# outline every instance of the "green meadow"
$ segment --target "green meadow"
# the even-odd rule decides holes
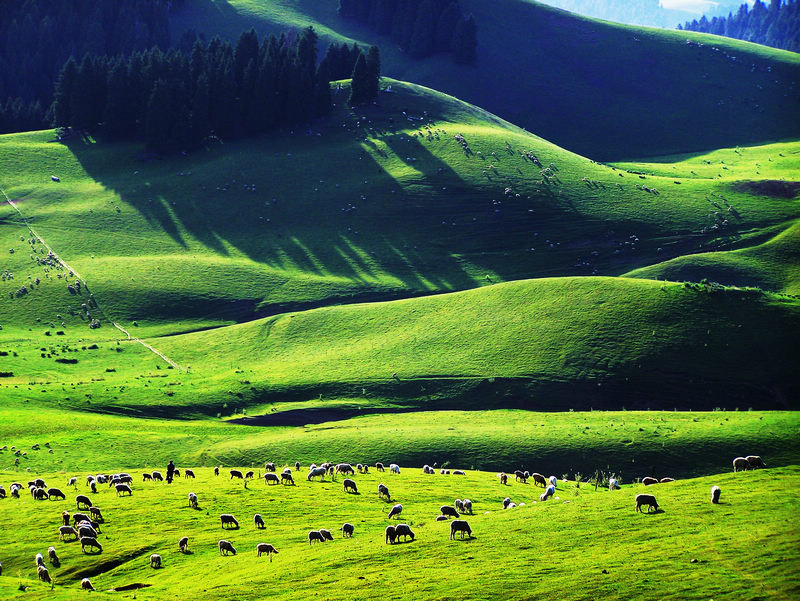
[[[122,143],[50,130],[0,135],[0,486],[23,483],[19,498],[0,498],[0,599],[78,599],[81,578],[90,578],[99,594],[134,599],[533,599],[794,599],[800,592],[797,520],[800,438],[797,344],[800,325],[800,124],[796,103],[799,55],[714,36],[624,26],[583,18],[527,0],[461,1],[479,24],[479,61],[472,67],[454,65],[445,55],[414,62],[382,37],[337,16],[334,0],[194,0],[173,15],[176,36],[188,29],[232,39],[251,26],[261,35],[314,26],[322,42],[380,44],[384,74],[378,103],[349,108],[349,80],[332,83],[334,110],[328,117],[249,139],[214,141],[191,153],[151,155],[136,141]],[[87,493],[86,475],[122,471],[134,474],[132,497],[118,497],[104,484],[92,498],[104,513],[99,554],[82,554],[79,543],[57,540],[62,510],[75,511],[74,495]],[[345,494],[341,481],[307,482],[306,467],[324,461],[400,464],[402,473],[356,474],[359,494]],[[456,498],[473,500],[472,538],[452,541],[436,515]],[[383,543],[390,503],[377,497],[378,482],[387,484],[417,538],[394,545]],[[519,469],[558,477],[556,497],[540,503],[541,488],[496,476]],[[142,471],[163,470],[170,458],[198,474],[170,485],[142,481]],[[36,476],[67,492],[67,501],[33,501],[25,484]],[[293,466],[297,486],[265,486],[264,461]],[[62,565],[49,565],[53,586],[37,581],[34,557],[54,544]],[[732,474],[734,457],[759,454],[768,469]],[[635,513],[634,496],[655,493],[662,512]],[[331,529],[335,540],[309,546],[307,532]],[[235,513],[242,527],[223,533],[220,513]],[[257,473],[253,482],[229,479],[232,466]],[[272,562],[254,552],[259,541],[279,549]],[[216,546],[228,538],[240,552],[224,558]],[[637,481],[646,476],[677,480],[646,488]],[[722,504],[710,503],[711,485],[722,487]],[[162,569],[148,567],[151,552],[163,555]],[[343,522],[356,526],[353,539],[341,538]],[[265,531],[253,528],[254,513],[264,516]],[[180,537],[189,536],[189,554],[177,550]],[[199,509],[188,507],[188,492],[198,493]],[[608,477],[619,479],[622,490],[608,491]],[[440,474],[441,468],[466,470],[466,476]],[[519,505],[503,511],[505,496]]]
[[[553,498],[540,503],[542,488],[514,481],[503,487],[494,473],[467,471],[467,475],[423,475],[421,469],[401,467],[401,474],[376,473],[355,476],[359,494],[343,493],[341,474],[335,482],[307,482],[302,471],[295,472],[297,486],[267,485],[257,478],[245,487],[240,480],[231,480],[225,468],[215,477],[209,467],[196,469],[196,480],[177,479],[173,484],[142,482],[141,470],[134,470],[133,496],[118,497],[104,484],[91,497],[104,516],[98,540],[103,547],[101,555],[82,554],[78,543],[57,540],[62,511],[75,512],[74,490],[66,491],[68,501],[33,501],[24,489],[21,498],[0,500],[4,513],[12,505],[18,530],[25,528],[26,536],[5,537],[0,591],[5,599],[26,599],[32,595],[58,599],[77,598],[81,578],[89,578],[100,596],[159,600],[185,596],[200,599],[295,599],[301,590],[330,600],[356,597],[522,599],[551,594],[568,599],[598,598],[739,599],[743,596],[788,599],[796,595],[798,582],[792,559],[797,550],[796,497],[786,498],[786,490],[798,484],[797,467],[724,474],[651,486],[627,483],[615,491],[561,478]],[[439,508],[465,496],[472,500],[474,515],[466,515],[473,537],[449,540],[449,523],[435,521]],[[33,556],[54,545],[61,564],[47,564],[54,587],[36,580]],[[415,539],[386,545],[383,528],[398,521],[410,525]],[[644,491],[656,495],[659,513],[635,513],[634,496]],[[324,527],[334,533],[332,542],[308,544],[306,532]],[[279,550],[272,561],[256,555],[256,543],[268,542]],[[218,515],[234,513],[241,527],[222,530]],[[221,557],[216,546],[219,539],[230,540],[238,554]],[[71,472],[41,472],[42,476],[63,486]],[[399,519],[387,519],[388,510],[396,501],[404,506]],[[377,497],[379,481],[388,485],[392,502]],[[720,505],[709,502],[712,484],[722,488]],[[339,529],[345,521],[354,525],[353,538],[343,538]],[[161,569],[148,567],[151,553],[162,555]],[[177,540],[189,536],[188,553],[179,552]],[[251,516],[261,514],[266,528],[257,531]],[[188,492],[198,494],[198,510],[188,506]],[[143,588],[117,593],[105,592],[132,584]],[[502,510],[505,496],[519,506]],[[25,479],[27,474],[10,472],[2,477]],[[82,476],[76,492],[89,491]]]

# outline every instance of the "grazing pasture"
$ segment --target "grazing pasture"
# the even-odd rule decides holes
[[[345,494],[340,480],[310,483],[299,477],[297,486],[267,486],[257,480],[248,484],[213,475],[212,468],[195,468],[197,480],[166,483],[141,482],[140,470],[128,470],[134,478],[134,496],[118,498],[106,484],[91,499],[102,508],[101,553],[82,554],[79,543],[57,541],[62,510],[75,511],[72,502],[32,500],[26,489],[20,499],[0,499],[0,519],[15,521],[14,530],[2,529],[0,597],[18,600],[47,592],[48,598],[75,598],[85,577],[99,591],[132,584],[151,585],[136,594],[141,598],[160,600],[178,596],[197,599],[258,598],[267,590],[278,599],[318,594],[329,599],[350,599],[354,594],[402,599],[445,595],[515,599],[557,595],[566,599],[604,596],[611,598],[646,597],[700,599],[766,595],[789,598],[796,586],[799,535],[795,525],[800,472],[796,466],[724,474],[645,487],[627,482],[614,491],[560,479],[553,498],[537,503],[539,488],[511,481],[502,487],[495,473],[466,470],[466,476],[423,474],[421,468],[403,465],[400,474],[380,473],[356,474],[361,495]],[[388,545],[383,541],[389,503],[376,495],[379,481],[391,486],[393,500],[404,504],[401,519],[416,535]],[[462,515],[473,534],[450,540],[450,523],[435,520],[441,506],[469,497],[475,513]],[[47,565],[54,587],[36,580],[35,554],[55,545],[61,565]],[[658,498],[659,512],[636,513],[634,497],[644,491]],[[333,540],[309,546],[306,532],[323,528],[333,533]],[[260,543],[272,544],[277,551],[268,570],[255,548]],[[219,514],[230,513],[241,519],[239,528],[220,529]],[[216,544],[225,538],[237,549],[236,555],[221,555]],[[725,492],[719,505],[712,504],[708,495],[712,483]],[[27,478],[27,472],[2,472],[0,483]],[[67,474],[39,473],[49,483],[61,483]],[[186,495],[193,490],[200,497],[197,510],[187,506]],[[261,513],[266,528],[256,530],[248,516]],[[353,538],[344,538],[339,531],[343,523],[354,524]],[[509,496],[518,507],[502,510],[502,499]],[[160,568],[150,567],[153,554],[161,555]],[[188,547],[182,553],[177,542],[188,536]],[[529,466],[549,475],[546,463]],[[78,491],[87,491],[80,471]],[[283,574],[277,587],[275,574]]]

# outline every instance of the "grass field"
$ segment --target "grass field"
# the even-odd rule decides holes
[[[32,594],[57,599],[76,598],[80,579],[88,576],[99,591],[136,583],[152,585],[122,596],[141,599],[173,599],[176,595],[200,599],[296,598],[300,595],[316,595],[329,600],[379,596],[392,599],[431,598],[526,599],[545,595],[568,599],[598,598],[735,599],[760,597],[790,600],[797,592],[798,532],[795,525],[797,497],[786,493],[800,484],[798,467],[712,476],[647,487],[646,492],[656,495],[661,513],[634,513],[634,496],[646,487],[628,483],[614,492],[561,480],[553,500],[537,502],[542,489],[513,481],[502,487],[493,473],[468,471],[466,476],[422,475],[420,468],[401,467],[401,474],[356,475],[359,495],[343,493],[340,475],[337,482],[310,483],[297,471],[297,487],[270,486],[256,480],[247,487],[202,467],[196,480],[180,480],[173,484],[141,483],[141,470],[134,470],[133,496],[119,498],[103,484],[93,499],[106,517],[99,539],[104,549],[100,555],[82,555],[78,544],[57,541],[61,510],[74,511],[73,490],[67,491],[69,501],[32,501],[25,490],[21,498],[0,500],[1,515],[15,517],[15,529],[3,529],[3,574],[0,578],[0,594],[6,599],[25,599]],[[434,521],[440,506],[465,497],[472,499],[475,515],[467,516],[474,538],[448,541],[449,524]],[[383,532],[390,503],[377,497],[376,486],[381,481],[388,485],[393,501],[404,505],[400,521],[414,529],[415,541],[384,545]],[[48,565],[55,588],[35,581],[34,555],[52,545],[59,551],[60,567]],[[309,546],[305,533],[321,528],[332,530],[334,541]],[[266,557],[256,558],[255,544],[268,541],[280,551],[270,566]],[[233,513],[240,521],[240,529],[224,531],[219,527],[219,513]],[[239,550],[236,556],[220,557],[215,544],[225,537]],[[713,483],[722,489],[721,505],[711,505],[708,492]],[[355,525],[353,539],[343,539],[337,529],[346,521]],[[147,565],[151,552],[163,555],[162,570],[153,570]],[[64,486],[68,474],[41,473],[50,482]],[[3,483],[28,479],[28,473],[3,473]],[[253,527],[252,514],[261,513],[267,528],[260,532]],[[501,501],[505,496],[526,505],[503,511]],[[199,494],[199,510],[189,508],[186,499],[189,491]],[[189,555],[178,552],[177,539],[189,536]],[[87,491],[82,470],[79,492]],[[546,464],[531,466],[549,475]]]
[[[328,41],[380,45],[385,75],[432,87],[482,107],[564,147],[597,160],[617,160],[679,152],[700,151],[800,136],[800,113],[795,100],[800,64],[797,54],[730,39],[693,33],[627,26],[594,20],[527,0],[461,0],[463,12],[475,14],[479,36],[478,61],[475,67],[455,65],[446,54],[416,62],[403,54],[388,37],[376,35],[357,23],[337,17],[337,0],[194,0],[175,18],[175,36],[187,28],[236,40],[242,31],[253,27],[262,35],[313,25],[320,35],[323,52]]]
[[[2,187],[18,208],[0,207],[0,235],[9,252],[0,268],[13,275],[0,282],[0,352],[0,387],[10,400],[171,415],[228,414],[227,406],[250,407],[276,402],[359,398],[372,405],[399,404],[413,407],[512,406],[545,409],[604,407],[779,407],[793,403],[792,328],[797,319],[796,290],[797,200],[769,186],[797,172],[797,142],[722,151],[699,157],[669,157],[647,164],[600,165],[559,148],[477,108],[431,90],[389,80],[380,105],[354,112],[343,107],[305,133],[290,131],[164,160],[139,161],[136,146],[85,142],[53,143],[50,131],[1,137]],[[644,278],[703,279],[775,292],[680,286],[611,276],[626,274]],[[479,288],[469,293],[393,303],[311,308]],[[163,352],[180,367],[170,372],[164,361],[110,325],[114,321]],[[47,259],[48,243],[75,273]],[[753,363],[750,351],[754,343],[764,350]]]
[[[413,412],[377,414],[367,406],[349,418],[343,407],[322,402],[306,404],[298,426],[258,427],[244,424],[240,411],[230,421],[150,419],[24,405],[0,408],[0,446],[17,447],[27,454],[19,457],[19,466],[34,473],[111,469],[116,470],[167,463],[171,458],[184,465],[260,465],[266,456],[276,461],[294,463],[297,459],[305,464],[320,460],[320,448],[335,457],[351,457],[370,464],[388,459],[410,466],[447,462],[470,469],[499,470],[544,463],[555,473],[592,473],[596,470],[612,471],[628,482],[655,472],[676,477],[705,476],[727,470],[734,455],[760,454],[770,467],[798,464],[800,421],[795,412],[727,411],[705,412],[668,412],[607,411],[545,413],[516,410]],[[0,471],[18,470],[12,451],[0,452]],[[263,408],[270,417],[281,419],[282,406]],[[31,450],[33,444],[49,442],[54,452]]]

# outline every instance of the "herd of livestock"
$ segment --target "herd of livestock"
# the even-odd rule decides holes
[[[59,541],[77,540],[84,553],[103,553],[103,548],[97,537],[105,520],[102,512],[87,494],[78,494],[75,498],[77,513],[63,511],[58,532]],[[460,519],[463,513],[473,515],[473,502],[469,499],[456,499],[453,505],[441,505],[436,521],[450,520],[450,539],[472,537],[472,530],[467,520]],[[98,485],[104,484],[114,489],[118,497],[132,495],[133,475],[124,473],[87,475],[86,484],[93,494],[98,492]],[[355,468],[349,463],[310,465],[306,478],[309,482],[316,478],[324,481],[326,475],[334,479],[339,475],[351,475],[369,473],[369,466],[358,463]],[[545,478],[542,474],[518,470],[512,473],[517,481],[525,482],[529,479],[545,489],[538,499],[542,503],[554,496],[559,482],[555,476]],[[42,478],[36,478],[26,484],[33,500],[66,500],[66,494],[58,488],[48,487]],[[278,477],[274,463],[268,461],[265,465],[264,481],[267,486],[274,484],[295,485],[292,467],[285,467]],[[415,539],[415,535],[408,524],[398,523],[386,526],[383,536],[386,544]],[[733,461],[734,472],[766,467],[760,456],[737,457]],[[640,512],[647,506],[648,512],[661,511],[654,495],[641,493],[635,496],[635,511]],[[309,544],[333,540],[333,534],[326,529],[308,531],[307,539]],[[35,564],[39,579],[51,584],[51,576],[41,553],[36,553]],[[26,487],[18,481],[9,485],[9,492],[0,484],[0,499],[5,499],[9,493],[12,498],[20,498],[20,492]],[[255,478],[254,471],[229,469],[230,479],[244,480],[244,487]],[[279,552],[272,544],[261,542],[255,548],[257,558],[267,554],[270,560]],[[220,514],[221,529],[239,528],[239,522],[233,514]],[[221,539],[217,544],[220,555],[237,555],[237,550],[229,540]],[[344,478],[343,483],[344,493],[358,493],[357,483],[351,478]],[[158,471],[142,473],[142,481],[162,481],[165,477]],[[378,496],[391,503],[392,499],[387,486],[380,482],[377,488]],[[58,567],[60,563],[55,547],[50,545],[47,554],[52,566]],[[387,518],[399,518],[403,510],[402,504],[396,503],[390,509]],[[355,529],[352,523],[344,523],[340,529],[344,538],[352,537]],[[640,482],[647,485],[669,482],[674,479],[645,477]],[[154,568],[161,568],[162,556],[154,553],[149,557],[149,565]],[[721,489],[716,485],[711,488],[711,503],[719,503]],[[179,552],[188,553],[189,538],[185,536],[178,541]],[[198,509],[198,495],[190,491],[188,498],[189,507]],[[253,520],[256,530],[265,528],[261,514],[254,514]],[[466,475],[464,471],[440,468],[440,474]],[[95,590],[90,581],[85,577],[80,583],[84,590]],[[507,497],[502,502],[503,510],[518,506]],[[609,490],[620,489],[618,480],[613,478],[608,482]],[[185,469],[182,476],[186,479],[196,478],[193,469]],[[508,474],[499,472],[498,477],[502,485],[508,484]],[[66,484],[77,489],[78,477],[71,477]],[[388,466],[391,473],[400,474],[400,467],[393,463]],[[432,466],[425,465],[422,473],[431,474],[437,472]],[[374,466],[377,471],[384,472],[386,467],[380,462]],[[173,477],[181,477],[181,470],[175,468]],[[215,476],[220,476],[220,466],[213,468]],[[294,471],[300,470],[300,463],[295,462]]]

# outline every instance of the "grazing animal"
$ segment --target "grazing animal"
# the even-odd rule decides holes
[[[278,552],[273,545],[266,543],[258,543],[256,547],[257,557],[260,557],[265,552],[269,557],[271,563],[273,554],[278,554]]]
[[[81,537],[80,540],[81,548],[84,553],[86,553],[86,547],[95,548],[102,553],[102,545],[97,541],[95,537]]]
[[[95,520],[104,522],[104,519],[101,512],[100,508],[94,506],[90,508],[90,516]]]
[[[266,485],[275,484],[279,484],[280,482],[278,476],[274,473],[265,473],[264,476],[265,483]]]
[[[130,496],[132,495],[132,491],[129,485],[125,484],[116,484],[115,487],[117,496],[123,496],[126,492]]]
[[[440,514],[443,515],[450,516],[456,518],[460,517],[459,513],[452,507],[448,505],[444,505],[440,507]]]
[[[194,479],[195,478],[195,474],[193,470],[189,469],[185,469],[184,472],[184,478],[186,479],[190,478]]]
[[[548,479],[549,484],[551,485],[555,488],[557,488],[557,479],[555,476],[551,475]]]
[[[41,553],[37,553],[35,557],[35,566],[41,566],[45,565],[43,557]]]
[[[640,512],[642,511],[641,506],[646,505],[649,507],[648,512],[649,513],[653,510],[657,511],[659,507],[654,495],[646,494],[638,494],[635,498],[635,511]]]
[[[327,472],[327,468],[320,466],[321,467],[316,467],[310,470],[307,475],[307,479],[309,482],[313,478],[319,476],[322,482],[324,481],[324,477]]]
[[[0,487],[0,499],[2,499],[6,498],[6,493],[5,489],[1,484]]]
[[[450,470],[448,469],[441,468],[440,470],[440,474],[444,475],[446,474],[450,474]]]
[[[378,485],[378,493],[379,497],[384,496],[387,500],[391,500],[389,490],[385,485],[381,483],[381,484]]]
[[[51,583],[51,579],[49,573],[47,569],[44,565],[38,565],[38,578],[42,581],[47,583]]]
[[[499,476],[501,485],[507,485],[508,477],[508,475],[504,473],[501,473]]]
[[[85,537],[92,538],[96,538],[97,534],[96,530],[89,525],[81,523],[83,524],[78,526],[78,536],[82,538]]]
[[[292,474],[287,472],[285,472],[281,474],[281,483],[284,484],[289,484],[294,485],[295,483]]]
[[[241,471],[239,470],[231,469],[230,472],[230,479],[236,478],[240,479],[243,479],[244,477]]]
[[[384,466],[384,464],[380,462],[377,462],[375,466],[376,470],[380,472],[384,472],[385,471]]]
[[[719,501],[721,492],[720,488],[716,485],[714,485],[711,489],[711,502],[718,505]]]
[[[470,499],[464,499],[463,504],[463,509],[462,513],[467,513],[471,514],[473,513],[472,502]]]
[[[395,504],[391,509],[387,517],[390,518],[394,517],[399,516],[402,511],[403,507],[402,504]]]
[[[151,475],[152,480],[157,481],[163,481],[163,475],[158,471],[153,471]]]
[[[397,524],[395,527],[395,535],[398,540],[400,536],[404,536],[404,541],[407,540],[407,537],[410,537],[412,541],[416,538],[414,533],[407,524]]]
[[[503,500],[502,505],[503,503],[503,508],[505,509],[509,508],[510,504],[511,506],[512,504],[511,498],[507,497]]]
[[[644,477],[641,482],[646,486],[652,485],[658,483],[658,479],[651,477]]]
[[[198,507],[198,499],[196,493],[192,492],[188,493],[188,498],[189,506],[195,509],[199,508]]]
[[[62,522],[64,526],[68,526],[71,518],[69,512],[65,511],[63,512],[62,513]]]
[[[746,456],[745,458],[749,465],[750,469],[766,468],[765,464],[760,456]]]
[[[78,532],[74,527],[66,525],[68,526],[59,526],[59,540],[65,540],[65,537],[70,536],[78,537]]]
[[[613,478],[609,480],[609,490],[615,490],[620,489],[620,486],[617,479]]]
[[[456,532],[461,532],[461,539],[465,538],[463,537],[465,532],[469,538],[472,538],[472,532],[470,527],[467,521],[463,520],[453,520],[450,524],[450,539],[454,541]]]
[[[33,496],[35,500],[44,500],[49,498],[48,494],[46,490],[42,488],[36,488],[34,489],[33,490]]]
[[[185,554],[188,550],[188,537],[185,536],[180,539],[178,543],[180,552]]]
[[[448,516],[442,515],[440,515],[435,518],[435,521],[446,521],[450,519]]]
[[[295,471],[299,471],[300,467],[300,465],[299,461],[296,461],[295,464]]]
[[[515,480],[525,482],[525,478],[524,473],[520,470],[515,470],[514,474],[515,476]]]
[[[96,482],[93,480],[90,484],[90,489],[92,493],[97,493]]]
[[[326,539],[325,538],[321,531],[315,531],[313,530],[308,532],[308,540],[310,545],[313,542],[320,542],[324,543]]]
[[[538,473],[533,473],[531,476],[534,482],[534,485],[538,486],[542,486],[543,488],[547,488],[547,481],[543,475]]]
[[[154,568],[156,569],[161,568],[162,558],[160,554],[154,554],[151,554],[149,563],[150,567]]]
[[[51,563],[57,567],[60,563],[56,550],[54,546],[50,546],[48,549],[48,556]]]
[[[344,523],[342,527],[340,529],[342,532],[343,537],[352,537],[354,531],[354,527],[353,524],[349,523]]]
[[[669,477],[665,477],[660,479],[660,483],[667,483],[676,481],[674,479],[674,478]]]
[[[325,540],[327,540],[334,541],[333,536],[331,532],[329,530],[325,529],[320,529],[319,531]]]
[[[254,477],[254,471],[249,471],[245,473],[244,478],[245,479],[253,479]]]
[[[347,478],[343,482],[344,491],[346,492],[350,491],[357,494],[357,487],[355,481],[351,479]]]
[[[396,533],[396,527],[393,525],[388,525],[385,530],[385,544],[394,544],[397,536]]]
[[[265,525],[262,516],[259,514],[255,514],[253,520],[254,518],[254,525],[256,529],[264,529]]]
[[[391,473],[394,473],[399,474],[400,472],[400,467],[396,464],[393,463],[392,465],[391,463],[389,468]]]
[[[152,481],[152,475],[149,473],[144,473],[142,474],[143,480],[143,482],[148,481]]]
[[[76,505],[78,509],[88,509],[92,507],[92,503],[88,496],[81,495],[76,495]],[[80,506],[83,505],[83,507]]]
[[[223,540],[219,540],[218,545],[219,553],[222,555],[226,555],[231,554],[236,555],[236,550],[233,546],[230,541],[222,539]]]
[[[81,589],[83,590],[90,591],[94,591],[95,589],[88,578],[83,578],[81,581]]]
[[[276,471],[275,464],[272,462],[267,462],[266,464],[265,462],[264,470],[268,472],[274,472]]]
[[[454,502],[454,506],[458,512],[464,513],[464,505],[462,500],[457,498]]]
[[[219,469],[221,469],[217,466],[215,466],[214,469],[214,475],[217,476],[219,475]]]
[[[351,464],[347,463],[338,463],[335,469],[336,473],[340,473],[345,474],[354,475],[355,471]]]
[[[462,470],[453,470],[452,473],[452,475],[466,475],[464,471]]]
[[[71,486],[76,487],[77,485],[77,477],[72,476],[68,482],[67,486]]]
[[[72,515],[73,524],[77,526],[79,523],[86,522],[90,522],[90,518],[87,514],[83,513],[76,513]]]
[[[221,514],[220,516],[221,524],[221,528],[225,528],[226,525],[231,526],[237,529],[239,528],[239,524],[235,517],[231,514]]]
[[[741,471],[745,471],[750,468],[750,464],[745,457],[738,457],[733,460],[733,464],[734,472]]]

